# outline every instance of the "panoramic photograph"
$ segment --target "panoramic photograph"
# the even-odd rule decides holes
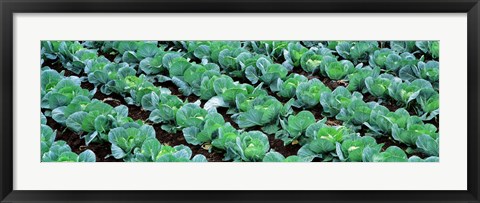
[[[439,162],[439,41],[210,41],[41,41],[41,85],[40,162]]]

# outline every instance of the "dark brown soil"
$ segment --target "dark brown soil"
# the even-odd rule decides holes
[[[321,105],[318,105],[310,109],[305,109],[306,111],[310,111],[314,116],[316,120],[320,120],[324,118],[324,116],[322,114],[322,109]],[[303,108],[292,107],[293,111],[295,115],[304,110]]]
[[[104,143],[91,143],[87,146],[86,146],[86,149],[89,149],[95,152],[97,158],[96,159],[97,162],[123,162],[123,160],[121,159],[116,159],[112,156],[109,157],[105,159],[105,157],[111,154],[111,143],[107,142],[102,142]],[[81,146],[84,147],[85,147],[85,146]]]
[[[195,145],[188,144],[185,140],[183,135],[181,131],[179,131],[176,133],[169,133],[161,129],[161,125],[159,124],[154,124],[153,126],[156,132],[156,137],[162,144],[170,146],[184,145],[189,147],[192,150],[193,156],[197,154],[201,154],[205,156],[209,162],[221,162],[223,158],[223,152],[217,152],[213,148],[211,153],[206,149],[204,149],[209,147],[205,146]]]
[[[105,53],[99,52],[99,55],[102,55],[110,61],[111,61],[113,62],[116,57],[117,53],[112,54],[108,53]]]
[[[145,121],[149,118],[150,112],[143,109],[142,107],[133,105],[127,105],[122,96],[118,94],[114,93],[107,95],[104,94],[99,91],[97,91],[93,97],[104,102],[114,107],[118,106],[123,104],[127,106],[129,110],[127,115],[135,120],[141,120]]]
[[[326,78],[322,79],[322,82],[333,91],[334,90],[338,87],[341,86],[345,87],[349,84],[345,81],[343,81],[341,80],[335,81],[325,77]]]
[[[402,108],[402,106],[397,105],[395,100],[390,99],[386,99],[388,100],[383,100],[381,104],[391,111],[392,113],[400,108]],[[379,99],[376,97],[367,92],[367,93],[362,94],[365,96],[363,98],[364,102],[378,102]],[[411,107],[414,106],[414,103],[410,103],[410,108],[404,108],[408,111],[410,115],[415,115],[417,114],[413,108]]]
[[[270,89],[271,88],[265,88],[266,92],[267,90],[268,95],[275,97],[277,100],[284,104],[288,102],[290,99],[291,98],[286,98],[282,97],[277,94],[272,92]]]
[[[60,73],[62,71],[64,71],[64,75],[67,76],[78,76],[78,75],[69,70],[68,70],[62,66],[62,64],[57,60],[53,60],[47,59],[49,60],[45,60],[43,65],[41,66],[47,66],[54,70],[55,70]]]
[[[365,102],[370,102],[372,101],[376,102],[377,101],[377,97],[374,96],[367,92],[368,93],[364,93],[363,96],[364,103]]]
[[[163,82],[154,82],[153,84],[158,87],[162,87],[167,88],[170,90],[172,95],[183,96],[183,94],[179,91],[178,87],[172,82],[170,81],[167,81]]]
[[[343,121],[337,120],[333,118],[327,118],[326,124],[328,125],[335,126],[339,126],[343,124]]]
[[[358,129],[358,133],[360,133],[360,135],[366,135],[364,134],[370,131],[365,125],[361,125],[361,127],[359,131]]]
[[[171,92],[172,95],[175,95],[184,101],[186,100],[189,102],[194,102],[201,99],[199,97],[192,93],[191,95],[187,96],[183,95],[179,90],[179,89],[174,83],[170,81],[165,81],[167,82],[161,82],[163,83],[157,82],[153,83],[155,86],[160,87],[168,88]],[[205,101],[201,100],[201,105],[200,105],[203,109],[204,102]]]
[[[102,100],[103,102],[108,104],[112,106],[112,107],[116,107],[117,106],[122,105],[122,102],[119,100],[111,98],[107,98]]]
[[[394,104],[391,100],[388,100],[382,103],[382,105],[383,105],[392,112],[394,112],[398,109],[400,108],[400,107]],[[409,111],[410,115],[413,115],[410,113]]]
[[[149,118],[150,112],[150,111],[145,110],[141,107],[133,105],[128,105],[129,113],[128,111],[128,116],[134,119],[135,120],[141,120],[145,121]]]
[[[388,100],[384,100],[382,104],[384,106],[392,112],[396,111],[397,109],[401,108],[401,107],[395,104],[395,102],[389,99]],[[378,102],[379,99],[376,97],[367,92],[367,93],[362,94],[364,95],[363,98],[364,102]],[[415,114],[410,114],[413,115]]]
[[[318,73],[314,74],[311,74],[306,72],[300,67],[294,67],[291,71],[292,73],[296,73],[302,75],[306,77],[310,80],[311,79],[316,78],[320,80],[321,80],[320,75],[319,77]]]
[[[331,79],[327,77],[319,76],[319,73],[311,74],[310,74],[306,72],[300,67],[295,67],[294,69],[293,67],[292,73],[295,73],[306,76],[309,80],[314,78],[318,79],[333,91],[334,90],[339,86],[343,86],[344,87],[348,86],[348,84],[346,81],[340,80],[336,81]]]
[[[97,162],[121,162],[124,160],[115,159],[114,157],[104,158],[111,153],[111,147],[110,149],[111,144],[107,142],[99,143],[90,143],[89,146],[85,146],[85,141],[82,139],[80,139],[80,135],[72,131],[53,120],[51,117],[47,117],[47,125],[53,129],[57,130],[57,135],[55,140],[62,140],[66,142],[71,148],[73,152],[78,154],[88,149],[92,150],[95,153]]]
[[[229,108],[221,107],[219,108],[217,108],[217,112],[221,114],[222,115],[223,115],[225,121],[230,123],[232,126],[233,127],[237,129],[241,129],[238,126],[238,124],[232,120],[231,115],[227,115],[226,113],[228,109]]]
[[[51,117],[47,117],[47,125],[51,127],[52,129],[56,129],[57,130],[57,134],[55,140],[55,141],[60,140],[62,140],[68,143],[68,144],[71,148],[73,152],[78,153],[76,154],[83,152],[80,148],[80,146],[84,145],[85,141],[80,139],[80,135],[66,128],[60,124],[56,123]]]
[[[81,87],[84,89],[86,89],[90,91],[94,89],[95,86],[91,83],[87,81],[81,83]]]
[[[122,105],[130,106],[128,105],[127,105],[124,99],[121,95],[114,93],[107,95],[103,94],[101,91],[97,90],[97,91],[93,97],[94,98],[102,101],[114,107],[124,104]]]
[[[285,146],[283,141],[275,138],[274,136],[268,136],[269,142],[271,149],[273,149],[277,152],[281,154],[286,157],[293,155],[297,155],[298,150],[302,147],[297,143],[298,144],[290,144]]]

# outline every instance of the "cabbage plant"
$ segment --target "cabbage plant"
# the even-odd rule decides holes
[[[134,157],[129,161],[144,162],[208,162],[205,156],[200,154],[192,157],[192,150],[188,147],[183,145],[173,146],[174,147],[161,144],[156,138],[150,138],[145,140],[140,148],[136,148],[134,153]]]
[[[323,110],[322,114],[329,117],[333,117],[340,113],[340,110],[349,106],[350,103],[354,100],[362,100],[363,96],[363,95],[358,92],[351,93],[347,88],[341,86],[336,88],[333,92],[326,92],[321,95],[320,102],[323,108]]]
[[[388,89],[394,80],[398,80],[393,75],[389,74],[382,74],[377,77],[367,77],[365,80],[365,85],[369,93],[376,97],[381,98],[388,98]]]
[[[409,103],[417,98],[422,90],[425,89],[431,89],[433,88],[430,82],[426,81],[427,80],[419,79],[415,80],[411,83],[407,81],[403,82],[399,79],[397,80],[393,80],[392,84],[388,87],[389,96],[396,100],[397,101],[404,106],[408,106]]]
[[[417,98],[416,97],[416,101],[419,105],[418,110],[419,114],[423,120],[430,120],[436,117],[439,113],[439,93],[433,89],[423,89],[419,94]]]
[[[344,41],[338,43],[335,48],[338,54],[344,58],[345,59],[350,60],[354,63],[361,62],[367,62],[370,54],[374,52],[374,51],[378,49],[378,42],[374,41],[362,41],[356,42]]]
[[[431,55],[433,59],[434,58],[438,58],[439,56],[439,41],[416,41],[415,44],[423,53],[427,53]]]
[[[47,152],[43,153],[41,161],[44,162],[95,162],[96,160],[96,156],[93,151],[89,150],[88,149],[79,154],[72,152],[70,147],[65,141],[59,140],[61,141],[57,141],[53,142],[51,146]]]
[[[224,126],[225,122],[223,116],[220,114],[214,111],[210,111],[205,117],[203,125],[199,127],[195,126],[191,126],[183,129],[183,134],[185,138],[186,141],[190,144],[197,145],[202,144],[208,142],[210,143],[218,132],[218,129],[223,126]]]
[[[135,127],[130,127],[126,128],[122,127],[111,129],[108,135],[108,139],[111,145],[112,156],[117,159],[121,159],[123,158],[127,160],[132,158],[134,150],[141,147],[145,141],[150,138],[155,138],[155,131],[153,127],[148,125],[143,125],[137,128]]]
[[[272,122],[278,121],[278,116],[280,111],[283,107],[282,103],[277,100],[271,96],[264,96],[249,98],[243,95],[238,95],[236,103],[237,104],[237,108],[240,112],[234,115],[235,120],[240,128],[246,128],[256,126],[263,126]]]
[[[256,67],[252,66],[248,66],[246,69],[245,73],[247,78],[248,79],[253,83],[251,84],[255,84],[259,81],[263,82],[267,85],[270,85],[271,89],[275,89],[276,90],[277,83],[279,79],[283,80],[287,77],[288,72],[287,68],[280,64],[273,64],[266,59],[265,58],[261,58],[257,60]]]
[[[365,103],[363,100],[359,99],[355,99],[349,103],[346,107],[342,108],[335,118],[344,122],[345,123],[352,124],[358,126],[362,125],[363,124],[368,121],[371,115],[372,109],[379,104],[375,102],[371,102]]]
[[[365,83],[365,79],[369,77],[377,78],[380,73],[380,69],[378,68],[373,68],[373,69],[369,66],[361,67],[357,66],[353,72],[347,76],[347,78],[349,82],[347,88],[350,91],[358,91],[364,93],[366,93],[368,90]]]
[[[243,132],[236,138],[234,143],[228,143],[228,150],[230,153],[225,157],[228,159],[232,159],[235,161],[242,161],[255,162],[262,161],[266,154],[270,148],[268,137],[260,131],[251,131],[247,132]]]
[[[294,155],[293,155],[286,157],[279,153],[272,150],[266,154],[265,155],[262,161],[263,162],[304,162],[305,160],[298,156]]]
[[[339,157],[341,161],[356,162],[360,162],[364,161],[364,151],[368,146],[368,150],[379,151],[380,151],[383,145],[384,144],[377,144],[377,142],[373,137],[367,136],[362,136],[364,137],[359,137],[354,139],[350,139],[346,140],[339,145],[335,145],[337,146],[337,152]]]
[[[364,123],[369,129],[373,131],[374,134],[381,135],[390,135],[392,132],[392,128],[394,124],[401,128],[405,128],[407,122],[410,117],[408,111],[403,108],[399,108],[394,112],[392,112],[384,106],[378,105],[373,108],[370,115],[368,122]]]
[[[437,139],[438,137],[437,129],[434,125],[430,124],[424,124],[420,118],[416,116],[412,116],[407,120],[405,128],[402,128],[395,124],[392,127],[392,137],[396,140],[406,144],[407,145],[412,146],[416,146],[417,141],[420,135],[427,135],[434,139]]]
[[[291,67],[299,67],[300,65],[301,59],[303,55],[304,54],[309,50],[298,42],[291,42],[291,44],[290,42],[285,50],[284,48],[284,57],[286,60],[285,64]]]
[[[307,111],[302,111],[294,115],[290,115],[286,121],[282,120],[280,120],[281,125],[283,129],[288,136],[280,137],[276,137],[277,139],[280,138],[283,140],[285,145],[292,143],[292,141],[296,140],[302,135],[303,135],[308,127],[316,122],[316,120],[314,116],[311,112]],[[277,133],[278,136],[282,133]]]
[[[312,79],[307,82],[303,82],[299,84],[297,89],[296,90],[296,96],[297,100],[295,101],[294,106],[296,106],[306,108],[311,108],[319,104],[320,100],[320,97],[322,93],[330,92],[332,91],[319,80],[315,78],[313,79]]]
[[[349,74],[353,73],[354,69],[354,67],[353,63],[347,60],[343,60],[338,62],[339,61],[329,63],[325,68],[325,71],[328,77],[333,80],[339,80],[343,79]]]
[[[308,80],[307,77],[304,76],[299,74],[290,74],[285,81],[281,80],[277,83],[278,95],[284,98],[292,98],[295,96],[296,92],[297,89],[300,83],[309,81]]]
[[[338,154],[335,152],[337,147],[336,146],[344,141],[344,139],[349,139],[355,135],[351,130],[343,126],[329,126],[325,124],[325,121],[320,121],[315,124],[309,126],[306,131],[306,135],[307,139],[305,144],[300,148],[297,155],[309,161],[310,161],[317,157],[326,160],[332,159],[336,157],[338,158]]]

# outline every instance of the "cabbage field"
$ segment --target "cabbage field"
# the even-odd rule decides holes
[[[439,41],[41,41],[41,162],[48,162],[234,162],[439,162]]]

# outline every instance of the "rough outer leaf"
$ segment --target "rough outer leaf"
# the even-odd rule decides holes
[[[82,131],[82,123],[85,118],[87,115],[87,113],[82,111],[81,112],[77,112],[69,116],[66,120],[66,124],[68,128],[77,133]]]
[[[79,154],[78,158],[78,162],[96,162],[96,156],[94,152],[88,149],[83,152]]]
[[[416,143],[417,147],[423,150],[427,155],[434,156],[438,156],[439,154],[439,147],[438,142],[431,137],[427,135],[420,135],[417,139]]]

